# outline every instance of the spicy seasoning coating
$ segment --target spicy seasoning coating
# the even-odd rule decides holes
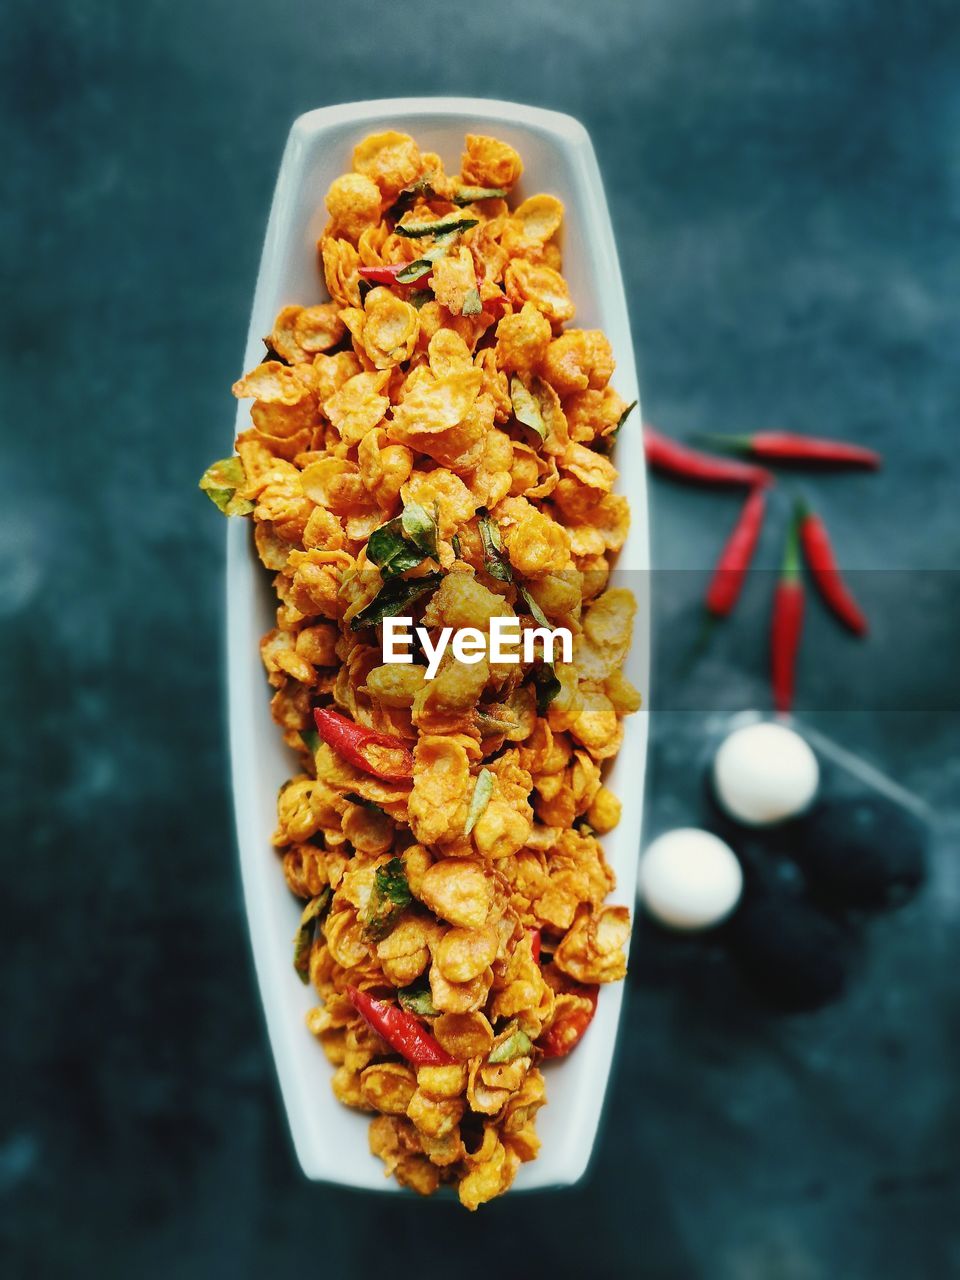
[[[510,198],[524,165],[513,147],[490,137],[468,135],[458,176],[401,132],[366,137],[354,150],[353,171],[332,183],[317,257],[330,302],[284,307],[266,338],[266,359],[234,385],[234,394],[252,400],[250,427],[236,439],[237,457],[213,465],[201,484],[226,514],[251,515],[256,548],[277,590],[276,626],[261,641],[275,720],[301,766],[279,794],[275,844],[290,891],[308,904],[297,936],[296,967],[320,997],[307,1022],[334,1066],[333,1091],[344,1104],[372,1114],[369,1145],[399,1182],[425,1195],[451,1182],[469,1210],[502,1193],[539,1149],[534,1117],[547,1098],[540,1061],[569,1054],[589,1028],[600,984],[623,979],[629,914],[604,902],[615,882],[596,834],[615,827],[621,806],[601,779],[641,698],[623,674],[636,604],[628,591],[607,586],[612,558],[624,543],[630,522],[627,500],[614,492],[613,440],[631,408],[611,386],[613,352],[603,332],[572,327],[576,306],[561,272],[562,203],[550,194]],[[447,652],[431,681],[419,656],[406,666],[382,663],[380,623],[408,613],[435,638],[443,626],[488,631],[494,616],[572,629],[572,663],[457,662]]]

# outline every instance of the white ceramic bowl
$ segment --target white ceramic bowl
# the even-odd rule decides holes
[[[326,221],[324,195],[333,178],[349,168],[353,146],[368,133],[394,128],[413,134],[422,148],[440,153],[449,171],[456,172],[465,132],[489,133],[516,146],[526,166],[517,194],[552,192],[565,203],[564,266],[581,327],[601,327],[611,340],[617,363],[614,385],[628,401],[637,398],[636,375],[626,305],[611,225],[595,155],[585,129],[569,116],[504,102],[449,98],[367,101],[312,111],[294,121],[283,157],[268,224],[242,369],[253,368],[263,357],[262,341],[281,305],[322,301],[326,295],[317,268],[316,241]],[[300,908],[288,890],[269,838],[274,827],[277,789],[291,772],[294,762],[269,714],[269,693],[258,652],[259,637],[276,623],[269,575],[258,565],[247,522],[231,520],[228,535],[227,586],[228,693],[235,819],[250,935],[266,1020],[293,1142],[303,1171],[312,1179],[381,1191],[399,1189],[367,1147],[368,1118],[337,1103],[330,1088],[331,1067],[303,1021],[316,996],[300,982],[292,967],[292,943]],[[521,1166],[514,1187],[528,1189],[574,1184],[583,1174],[591,1156],[613,1055],[624,984],[603,987],[595,1020],[581,1044],[567,1060],[546,1065],[548,1104],[537,1117],[543,1148],[537,1160]],[[614,575],[637,594],[639,607],[627,674],[648,697],[648,561],[645,469],[638,407],[622,434],[615,456],[632,508],[632,529]],[[619,882],[611,900],[633,908],[642,810],[648,712],[628,718],[623,746],[608,779],[624,803],[621,824],[603,843]],[[248,426],[249,405],[238,408],[237,432]]]

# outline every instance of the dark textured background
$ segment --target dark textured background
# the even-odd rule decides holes
[[[945,1276],[960,1270],[960,1009],[956,977],[960,879],[956,691],[958,526],[956,446],[960,338],[958,17],[954,3],[568,0],[321,4],[202,0],[77,3],[8,0],[0,16],[3,447],[0,581],[6,730],[2,738],[4,1061],[0,1146],[4,1275],[191,1276],[303,1274],[389,1275],[624,1274],[712,1279]],[[299,111],[344,99],[419,93],[500,95],[577,114],[594,136],[622,251],[647,416],[671,432],[780,424],[856,437],[887,451],[881,476],[818,479],[814,487],[848,564],[902,575],[864,575],[863,594],[892,597],[865,649],[812,609],[800,678],[811,717],[923,795],[941,814],[929,885],[910,906],[866,925],[849,996],[818,1014],[785,1019],[760,1009],[709,944],[671,946],[645,928],[637,939],[617,1068],[591,1181],[559,1197],[509,1198],[469,1217],[450,1206],[360,1196],[304,1182],[292,1159],[252,978],[232,846],[221,696],[223,523],[194,487],[204,464],[224,452],[265,218],[286,129]],[[708,700],[761,705],[768,584],[755,578],[735,619],[687,677],[676,650],[695,628],[698,591],[737,501],[655,484],[651,503],[656,564],[676,570],[657,599],[658,693],[665,712],[654,718],[653,820],[669,816]],[[777,563],[781,532],[771,520],[760,551],[763,565]]]

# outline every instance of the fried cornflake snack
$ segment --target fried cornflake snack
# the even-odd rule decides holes
[[[432,274],[432,288],[437,301],[454,315],[469,314],[468,307],[472,295],[475,312],[481,311],[481,301],[479,293],[473,256],[467,246],[462,246],[455,254],[449,254],[437,261]]]
[[[546,244],[559,230],[563,220],[564,210],[562,203],[554,197],[546,194],[540,194],[524,200],[513,213],[513,221],[523,241],[527,241],[542,245]]]
[[[415,347],[419,330],[419,316],[415,307],[395,296],[389,288],[376,287],[366,296],[360,324],[351,330],[362,348],[362,352],[376,369],[388,369],[409,360]]]
[[[519,312],[504,316],[497,326],[496,358],[500,368],[507,372],[517,372],[521,374],[532,374],[541,364],[551,343],[552,333],[550,321],[532,302],[524,302]]]
[[[575,311],[566,283],[561,275],[550,267],[532,264],[520,257],[510,262],[504,274],[507,296],[519,307],[528,302],[533,302],[552,324],[559,324],[571,319]]]
[[[603,907],[598,913],[582,905],[578,910],[573,924],[560,943],[554,955],[554,962],[560,970],[579,982],[586,984],[620,980],[625,974],[626,968],[623,946],[630,931],[629,915],[625,907]]]
[[[296,771],[279,792],[273,846],[301,915],[289,960],[319,998],[306,1022],[332,1065],[333,1094],[345,1105],[371,1114],[370,1148],[399,1182],[425,1196],[450,1183],[469,1210],[508,1190],[519,1166],[539,1152],[535,1116],[548,1091],[538,1063],[571,1052],[592,1019],[598,984],[623,979],[628,910],[604,903],[615,883],[598,838],[618,825],[622,805],[603,777],[641,696],[623,674],[636,606],[629,591],[608,587],[611,562],[629,530],[628,501],[616,492],[612,445],[630,407],[609,383],[615,367],[610,344],[599,330],[565,329],[575,310],[562,270],[563,204],[550,193],[510,196],[524,166],[515,149],[494,137],[468,135],[457,175],[405,133],[387,130],[356,145],[352,170],[330,184],[317,258],[329,301],[290,300],[265,338],[267,358],[233,385],[234,395],[252,400],[251,423],[236,439],[237,456],[212,464],[200,485],[226,515],[250,515],[259,558],[275,577],[277,624],[260,643],[274,719],[297,758]],[[387,616],[412,613],[436,645],[443,629],[489,631],[492,618],[572,630],[571,661],[503,663],[486,650],[473,665],[443,654],[430,678],[423,651],[402,665],[385,662],[379,629]]]
[[[345,326],[340,318],[335,304],[322,304],[301,309],[295,320],[294,334],[298,347],[309,357],[328,350],[337,345],[344,336]]]
[[[367,229],[379,225],[381,209],[381,195],[379,187],[366,174],[357,172],[340,176],[331,185],[324,200],[331,218],[332,231],[356,242]]]
[[[461,175],[464,183],[483,188],[509,188],[519,179],[523,171],[522,161],[518,153],[506,143],[490,137],[478,135],[466,135],[465,150],[461,159]]]
[[[360,259],[357,251],[349,240],[333,236],[324,236],[320,243],[320,253],[325,282],[329,293],[334,302],[343,307],[360,305],[359,273]]]
[[[389,380],[389,372],[363,372],[348,379],[322,406],[324,414],[346,444],[358,444],[368,432],[382,420],[389,406],[389,398],[381,393]]]
[[[433,864],[425,874],[418,895],[423,902],[439,918],[459,927],[477,929],[482,928],[486,923],[494,902],[494,884],[482,863],[474,860],[457,858],[441,860]]]
[[[394,131],[371,135],[355,147],[353,154],[354,171],[371,179],[385,197],[393,197],[420,175],[423,162],[415,141],[408,135]]]
[[[312,427],[316,422],[316,401],[311,389],[301,380],[293,369],[277,361],[266,361],[233,385],[233,393],[238,398],[254,398],[255,402],[251,414],[254,428],[264,436],[284,438],[292,437],[302,429]]]

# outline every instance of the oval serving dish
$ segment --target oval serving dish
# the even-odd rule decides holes
[[[613,235],[596,158],[586,130],[570,116],[503,102],[450,98],[422,98],[348,104],[311,111],[294,121],[284,153],[267,228],[242,368],[251,368],[262,359],[262,339],[283,304],[321,302],[326,297],[316,261],[316,242],[326,220],[324,197],[332,179],[349,168],[353,146],[370,133],[394,128],[413,134],[423,148],[438,152],[454,172],[466,132],[492,134],[517,148],[526,168],[514,192],[518,199],[539,191],[555,194],[567,207],[563,237],[564,273],[577,309],[576,325],[605,330],[617,359],[613,385],[628,402],[637,398],[636,375],[625,299]],[[267,1026],[293,1142],[304,1173],[312,1179],[378,1191],[400,1190],[368,1148],[368,1117],[342,1106],[330,1088],[331,1066],[304,1023],[317,995],[299,981],[290,959],[301,906],[289,892],[270,841],[279,786],[289,777],[293,760],[269,714],[269,692],[258,650],[261,636],[274,625],[275,602],[245,522],[231,520],[228,531],[227,580],[228,697],[235,819],[249,931]],[[570,1057],[544,1066],[549,1102],[537,1119],[542,1148],[537,1160],[520,1167],[514,1190],[569,1186],[585,1173],[594,1143],[611,1065],[624,986],[619,981],[601,989],[597,1014],[586,1036]],[[624,671],[647,700],[649,640],[647,507],[640,413],[635,410],[615,447],[614,460],[621,474],[616,488],[631,502],[631,529],[610,581],[632,589],[638,602],[632,649]],[[606,779],[623,803],[621,823],[602,842],[618,883],[609,900],[633,908],[642,813],[648,711],[626,718],[623,746]],[[239,405],[236,431],[246,428],[249,408]]]

